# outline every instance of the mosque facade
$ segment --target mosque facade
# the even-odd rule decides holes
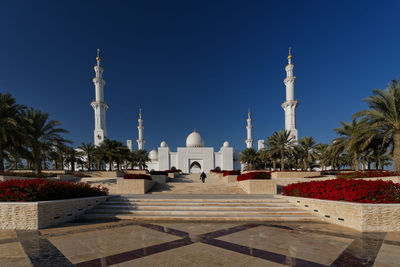
[[[205,147],[204,140],[200,133],[195,130],[187,136],[185,147],[178,147],[176,151],[171,151],[166,142],[162,141],[159,147],[150,151],[148,155],[150,160],[147,164],[149,170],[164,171],[173,168],[179,169],[186,173],[190,173],[207,172],[218,167],[222,170],[232,170],[243,169],[244,165],[240,163],[240,155],[239,151],[235,151],[226,140],[218,151],[214,151],[214,147]],[[97,64],[94,68],[96,76],[93,80],[95,86],[96,98],[91,104],[94,110],[95,116],[94,144],[97,146],[107,137],[106,124],[106,111],[109,107],[104,100],[104,90],[105,82],[102,76],[103,72],[103,68],[100,64],[99,50],[96,58]],[[293,74],[294,65],[292,63],[292,58],[289,47],[288,65],[285,68],[287,74],[284,83],[286,87],[286,101],[281,105],[285,112],[285,130],[289,132],[292,138],[297,141],[298,137],[298,132],[296,128],[296,108],[299,102],[294,99],[294,85],[296,78]],[[144,149],[145,142],[144,135],[144,128],[141,109],[138,120],[138,138],[136,141],[138,145],[138,149]],[[246,129],[247,131],[246,148],[253,148],[252,127],[251,113],[249,109]],[[264,149],[264,140],[258,140],[258,150]],[[132,140],[127,140],[127,146],[132,152],[133,148],[133,144]]]

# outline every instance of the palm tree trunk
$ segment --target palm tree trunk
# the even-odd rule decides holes
[[[36,148],[33,152],[34,156],[35,169],[35,173],[38,174],[41,172],[41,162],[40,151],[37,150],[40,150]]]
[[[4,172],[4,153],[2,144],[0,142],[0,171],[3,172]]]
[[[285,170],[284,161],[284,152],[282,148],[281,153],[281,171],[284,171]]]
[[[109,161],[109,171],[112,171],[112,159],[110,156]]]
[[[359,160],[358,153],[356,152],[354,152],[354,156],[353,161],[355,171],[359,171]]]
[[[394,134],[393,135],[393,148],[394,146],[393,157],[394,171],[396,172],[400,172],[400,130],[395,130]]]
[[[275,172],[276,169],[277,161],[275,158],[273,161],[273,169]]]

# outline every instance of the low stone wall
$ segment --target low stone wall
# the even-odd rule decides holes
[[[373,181],[380,180],[387,181],[391,181],[395,183],[400,183],[400,176],[390,176],[386,177],[379,177],[363,178],[357,178],[360,179]]]
[[[168,173],[168,177],[171,178],[175,178],[179,176],[179,173],[178,172],[174,172],[172,173]]]
[[[321,172],[317,171],[308,171],[310,172],[303,171],[305,172],[299,171],[292,171],[294,172],[287,171],[289,172],[281,171],[276,171],[271,173],[271,178],[302,178],[312,176],[317,176],[321,175]]]
[[[277,194],[277,186],[275,182],[271,180],[245,180],[243,181],[238,182],[238,183],[243,190],[249,194]]]
[[[60,181],[75,182],[77,182],[81,180],[82,179],[81,177],[77,177],[72,175],[57,175],[56,179]]]
[[[34,180],[38,178],[30,177],[24,177],[14,176],[10,176],[0,175],[0,181],[16,180]]]
[[[322,200],[318,199],[285,196],[282,197],[304,209],[313,212],[313,214],[317,215],[327,222],[355,229],[364,232],[377,232],[400,231],[400,204],[372,204],[356,203],[341,201]]]
[[[328,177],[314,178],[272,178],[272,180],[276,182],[279,185],[284,186],[295,183],[304,182],[320,181],[336,179],[336,177],[334,176],[326,176]]]
[[[78,198],[72,199],[48,201],[32,202],[0,202],[0,229],[8,229],[35,230],[45,228],[57,224],[74,220],[84,213],[107,199],[107,196],[102,196],[100,197]]]
[[[119,177],[123,177],[124,175],[124,173],[123,172],[113,171],[80,171],[80,173],[84,174],[89,175],[92,177],[112,178]]]
[[[125,170],[123,171],[127,174],[147,174],[147,171],[145,170]]]
[[[155,182],[153,181],[142,179],[124,179],[120,178],[118,179],[117,180],[117,190],[118,194],[144,194],[149,191],[150,191],[153,186],[154,186]]]
[[[27,170],[18,169],[16,170],[9,170],[9,172],[16,173],[34,173],[34,170],[29,169]]]
[[[221,178],[224,182],[229,183],[237,182],[237,175],[226,175],[228,176],[224,176]]]
[[[154,182],[163,183],[167,183],[169,181],[169,177],[166,175],[151,175],[151,177]]]

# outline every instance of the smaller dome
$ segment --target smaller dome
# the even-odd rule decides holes
[[[162,141],[160,145],[160,147],[167,147],[167,143],[164,141]]]
[[[223,143],[223,147],[230,147],[230,145],[228,141],[226,141]]]
[[[158,152],[154,149],[150,151],[148,155],[149,159],[152,161],[157,161],[158,159]]]

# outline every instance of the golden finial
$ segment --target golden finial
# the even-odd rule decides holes
[[[99,63],[101,59],[99,55],[100,49],[97,49],[97,55],[96,59]]]
[[[248,110],[248,117],[249,119],[251,114],[250,111],[250,107]]]
[[[292,58],[291,51],[291,47],[289,47],[289,51],[288,60],[291,60]]]
[[[141,119],[142,115],[142,109],[140,107],[139,112],[139,116]]]

